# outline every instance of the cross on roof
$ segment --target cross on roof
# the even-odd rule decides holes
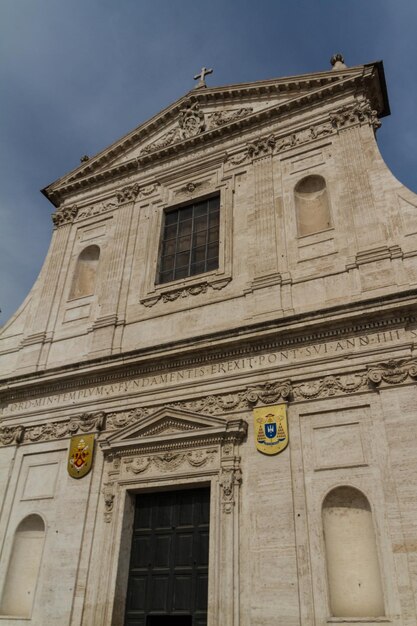
[[[206,67],[202,67],[201,72],[201,73],[194,76],[194,80],[196,80],[200,79],[198,85],[197,83],[196,88],[205,87],[206,87],[205,76],[213,73],[213,69],[207,69]]]

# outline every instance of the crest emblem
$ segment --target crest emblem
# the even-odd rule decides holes
[[[79,435],[71,438],[70,445],[68,463],[68,472],[70,476],[77,479],[83,477],[90,471],[92,464],[94,445],[94,435]]]
[[[261,452],[268,455],[275,455],[282,451],[287,447],[289,440],[288,434],[287,407],[286,403],[272,406],[266,406],[254,409],[254,432],[256,448]]]

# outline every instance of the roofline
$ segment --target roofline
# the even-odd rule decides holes
[[[276,87],[282,84],[313,81],[327,78],[330,84],[333,76],[335,81],[363,72],[367,68],[376,68],[380,85],[383,105],[382,111],[378,113],[381,118],[390,114],[384,70],[382,60],[361,65],[346,68],[337,71],[330,70],[285,77],[266,79],[244,83],[238,83],[201,89],[194,88],[151,117],[93,156],[90,160],[99,159],[113,149],[128,141],[130,136],[134,136],[142,127],[145,132],[147,125],[150,131],[154,122],[165,115],[174,114],[177,108],[185,101],[190,98],[195,98],[199,100],[204,100],[215,94],[227,91],[237,91],[254,88],[267,87]],[[78,166],[42,189],[41,192],[55,207],[59,206],[52,198],[51,188],[58,186],[60,182],[75,174],[84,167],[86,167],[86,162]]]

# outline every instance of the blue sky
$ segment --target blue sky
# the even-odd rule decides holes
[[[382,59],[384,63],[392,115],[384,120],[377,137],[386,164],[404,184],[417,192],[417,2],[413,0],[256,0],[210,0],[11,0],[0,0],[0,79],[1,97],[0,138],[0,323],[4,323],[19,306],[35,281],[47,251],[52,230],[52,206],[38,191],[77,166],[83,154],[93,155],[187,92],[193,85],[193,77],[203,65],[214,68],[214,74],[206,80],[213,86],[298,74],[330,69],[329,59],[334,52],[342,51],[347,65],[356,65]]]

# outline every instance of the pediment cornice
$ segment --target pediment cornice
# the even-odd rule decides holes
[[[121,429],[100,439],[100,445],[105,455],[134,454],[141,450],[177,449],[186,446],[191,448],[206,445],[240,442],[246,435],[247,429],[247,422],[240,418],[227,419],[223,417],[216,417],[169,406],[164,406],[145,416],[138,422]]]
[[[295,112],[338,95],[356,91],[361,85],[377,115],[384,115],[384,100],[381,95],[374,65],[352,68],[339,72],[327,72],[284,79],[196,90],[191,91],[172,105],[75,170],[47,187],[43,193],[58,207],[64,198],[74,193],[114,179],[122,178],[150,165],[156,160],[167,159],[180,153],[184,154],[207,143],[259,125],[279,117],[284,120]],[[251,107],[241,105],[234,116],[234,109],[225,109],[226,115],[217,116],[215,124],[199,124],[199,119],[205,106],[223,104],[228,107],[237,106],[243,98],[247,104],[249,98],[264,100],[273,95],[286,96],[273,105],[251,111]],[[171,124],[177,124],[178,130],[173,129],[167,142],[148,142]],[[193,122],[196,132],[184,132],[184,118],[190,110],[194,110]],[[141,143],[145,147],[133,158],[116,161]]]

